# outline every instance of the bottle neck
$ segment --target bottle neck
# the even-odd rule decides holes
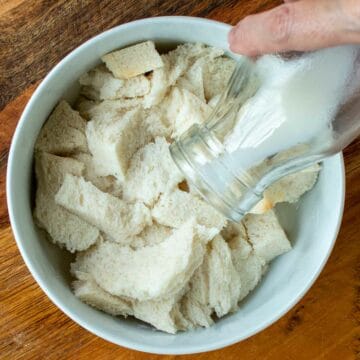
[[[257,192],[253,190],[259,179],[257,174],[242,170],[239,166],[234,167],[231,161],[231,157],[226,157],[226,152],[223,145],[225,139],[232,130],[236,121],[239,110],[247,100],[255,94],[259,86],[259,80],[255,71],[254,63],[243,57],[237,64],[226,89],[205,126],[194,125],[175,142],[171,145],[170,149],[173,159],[184,174],[195,186],[204,198],[227,217],[238,222],[247,212],[261,200],[263,191]]]
[[[200,193],[207,201],[228,218],[237,222],[259,202],[262,198],[262,191],[256,187],[260,179],[253,173],[236,168],[236,174],[233,168],[227,161],[222,143],[216,139],[212,133],[205,127],[200,127],[194,124],[184,135],[171,145],[170,150],[173,158],[179,168],[185,175],[188,180],[191,181]]]

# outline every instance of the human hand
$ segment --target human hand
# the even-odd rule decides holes
[[[245,17],[231,30],[228,37],[230,49],[234,52],[249,56],[257,56],[262,54],[292,51],[307,51],[349,43],[360,44],[360,0],[284,0],[285,4],[279,6],[269,11]]]

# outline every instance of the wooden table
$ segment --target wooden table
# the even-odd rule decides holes
[[[160,355],[149,355],[119,347],[94,336],[73,322],[52,304],[33,279],[23,261],[15,244],[9,223],[5,197],[5,179],[7,156],[12,135],[22,110],[41,79],[63,56],[87,39],[113,26],[140,18],[162,15],[190,15],[210,18],[234,24],[245,15],[275,6],[280,1],[272,0],[160,0],[106,0],[102,1],[60,0],[0,0],[0,359],[159,359]],[[224,349],[204,354],[178,357],[197,359],[342,359],[360,358],[360,253],[359,249],[360,215],[360,141],[356,141],[345,152],[347,191],[344,219],[335,248],[322,274],[308,293],[289,313],[267,329],[247,340]],[[164,356],[165,360],[174,356]]]

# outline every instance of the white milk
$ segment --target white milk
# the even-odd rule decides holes
[[[226,155],[236,167],[240,166],[244,170],[268,157],[281,151],[303,143],[308,143],[319,136],[331,139],[331,123],[339,106],[343,100],[346,87],[354,67],[354,61],[358,50],[357,46],[343,46],[319,51],[301,57],[295,60],[284,60],[279,57],[271,55],[265,56],[258,60],[256,66],[262,82],[260,89],[241,109],[235,127],[225,140],[225,149],[231,154]]]

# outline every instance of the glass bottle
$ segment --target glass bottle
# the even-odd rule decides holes
[[[301,55],[297,60],[287,60],[269,57],[271,66],[281,63],[282,68],[289,68],[289,81],[277,80],[275,75],[273,88],[266,85],[261,69],[266,72],[266,66],[261,67],[261,61],[265,64],[267,60],[260,60],[260,65],[244,57],[238,60],[227,87],[209,118],[204,124],[194,124],[171,145],[170,149],[173,159],[185,176],[197,189],[206,200],[230,219],[237,222],[248,212],[261,204],[265,189],[285,175],[301,170],[340,151],[360,134],[360,85],[359,46],[344,46]]]

